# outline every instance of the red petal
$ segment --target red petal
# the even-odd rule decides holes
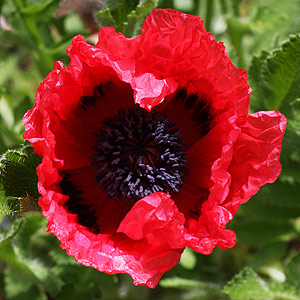
[[[183,235],[185,218],[179,211],[173,200],[172,201],[169,194],[158,192],[145,197],[137,202],[127,214],[120,224],[117,232],[122,232],[132,239],[138,240],[146,238],[149,243],[154,246],[159,246],[167,242],[171,248],[175,249],[184,247],[184,242]]]
[[[96,235],[87,230],[76,222],[76,216],[66,213],[63,207],[58,204],[63,196],[61,194],[48,192],[44,196],[43,201],[40,200],[40,205],[45,208],[45,198],[49,199],[48,203],[52,204],[42,211],[49,221],[48,226],[48,230],[56,235],[62,242],[61,246],[67,249],[68,254],[74,256],[77,261],[83,264],[111,274],[120,273],[128,273],[133,278],[135,285],[145,285],[152,288],[156,286],[162,274],[174,266],[179,262],[184,245],[184,218],[168,195],[161,193],[156,193],[142,199],[135,204],[129,213],[124,219],[119,228],[118,233],[112,234],[100,234]]]
[[[223,205],[233,214],[236,212],[240,204],[248,201],[250,197],[257,193],[260,187],[265,184],[275,182],[281,171],[281,165],[279,161],[283,136],[286,124],[286,118],[280,113],[276,111],[269,111],[265,112],[261,111],[249,115],[246,122],[241,127],[241,133],[237,141],[234,145],[233,152],[233,158],[228,171],[231,175],[231,182],[229,195]]]
[[[190,219],[186,235],[185,236],[187,243],[186,245],[203,254],[209,254],[216,245],[222,249],[234,246],[235,242],[235,235],[232,231],[225,228],[227,223],[232,219],[232,215],[236,212],[240,204],[245,202],[258,191],[261,186],[267,183],[274,182],[280,173],[281,167],[279,160],[283,134],[285,129],[286,121],[285,117],[278,112],[272,111],[268,112],[260,112],[249,115],[246,120],[240,118],[240,132],[237,137],[238,128],[228,131],[227,137],[228,143],[223,143],[222,155],[213,163],[211,171],[211,179],[213,183],[210,189],[210,194],[207,200],[203,203],[198,221]]]

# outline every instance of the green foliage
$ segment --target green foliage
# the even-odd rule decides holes
[[[37,186],[37,181],[36,168],[41,162],[41,158],[35,154],[32,146],[28,144],[24,144],[20,149],[16,150],[9,150],[1,156],[0,162],[1,174],[0,172],[1,179],[1,183],[3,184],[5,192],[7,196],[24,197],[29,194],[33,197],[38,197]]]
[[[244,36],[250,33],[251,32],[250,25],[239,20],[235,18],[228,18],[227,21],[228,28],[228,32],[231,42],[235,49],[239,60],[239,64],[241,67],[245,67],[244,49],[242,41],[243,41]]]
[[[242,218],[237,217],[229,227],[235,231],[239,239],[248,245],[258,245],[260,246],[270,242],[279,241],[283,239],[287,240],[295,234],[294,226],[286,219],[282,220],[278,220],[275,218],[266,218],[266,213],[264,216],[256,217],[250,214],[246,217]],[[262,206],[260,202],[256,202],[257,210]],[[248,210],[246,205],[246,208],[242,211],[246,214]],[[255,200],[251,199],[252,203]],[[249,230],[250,227],[253,230]]]
[[[264,280],[256,273],[250,268],[245,268],[230,281],[226,284],[224,288],[224,292],[229,295],[232,300],[258,300],[262,299],[285,300],[300,300],[299,277],[299,269],[300,265],[299,257],[296,256],[292,261],[296,264],[294,266],[288,265],[285,271],[286,275],[286,279],[284,282],[268,281]]]
[[[298,254],[291,258],[289,262],[287,264],[286,269],[285,267],[286,282],[288,284],[295,287],[299,292],[300,295],[300,280],[299,282],[300,274],[300,253],[298,253]]]
[[[220,285],[207,282],[204,282],[187,279],[182,278],[178,277],[169,277],[171,278],[164,279],[160,281],[160,286],[167,288],[173,288],[185,291],[184,292],[184,299],[209,299],[207,298],[216,299],[228,299],[223,292]]]
[[[39,300],[47,300],[47,296],[44,294],[42,292],[32,281],[28,280],[27,276],[17,270],[13,268],[8,268],[5,272],[5,291],[8,299],[17,300],[30,300],[34,299]]]
[[[254,91],[251,97],[251,107],[255,110],[267,109],[268,110],[273,109],[280,110],[288,117],[293,117],[294,110],[291,110],[291,106],[297,105],[296,101],[300,91],[299,83],[300,79],[300,36],[292,36],[289,41],[283,44],[281,49],[276,50],[271,53],[263,52],[260,57],[255,57],[249,70],[250,83]]]
[[[255,196],[253,196],[246,206],[242,206],[246,211],[245,213],[253,216],[257,218],[261,218],[263,222],[267,225],[270,219],[279,221],[278,227],[284,226],[283,223],[288,223],[288,219],[297,218],[300,214],[300,204],[298,200],[299,188],[297,184],[279,181],[272,185],[267,185],[260,190]],[[264,217],[267,213],[269,220],[265,220]]]
[[[37,190],[37,179],[36,168],[41,162],[41,158],[35,154],[31,145],[25,144],[18,150],[9,150],[0,157],[0,190],[2,190],[0,194],[0,203],[3,208],[9,207],[9,204],[14,198],[17,204],[13,207],[17,208],[21,213],[38,210],[37,201],[39,194]]]
[[[128,20],[125,29],[124,34],[129,37],[140,33],[140,29],[141,25],[145,18],[148,13],[158,4],[158,0],[145,0],[145,1],[136,6],[136,9],[130,12],[127,17]]]
[[[19,219],[14,222],[13,223],[10,227],[7,232],[1,232],[2,230],[0,232],[0,246],[6,242],[7,242],[14,238],[21,228],[22,224],[23,224],[23,220]]]
[[[0,260],[6,262],[8,266],[4,274],[5,291],[8,299],[19,300],[30,299],[49,299],[48,297],[55,299],[100,299],[101,295],[111,299],[110,296],[114,299],[118,299],[118,289],[113,292],[113,288],[116,284],[115,277],[105,275],[92,268],[88,268],[76,263],[74,259],[66,254],[64,250],[60,249],[58,244],[53,235],[44,232],[46,224],[45,218],[39,214],[33,216],[29,216],[12,224],[3,241],[4,245],[0,247]],[[14,243],[10,244],[11,238],[14,238]],[[19,232],[16,237],[16,230]],[[16,228],[18,223],[21,224]]]
[[[280,300],[298,300],[300,299],[300,295],[299,291],[296,290],[295,287],[282,283],[273,282],[269,284],[269,299]]]
[[[228,282],[226,286],[224,287],[224,291],[234,300],[246,300],[251,299],[255,300],[267,298],[268,296],[268,291],[264,283],[253,270],[249,268],[245,268],[242,272],[236,275],[232,281]]]
[[[59,0],[24,1],[18,0],[11,1],[1,1],[0,7],[2,8],[0,38],[0,154],[9,148],[16,147],[23,141],[22,134],[24,130],[21,120],[25,112],[33,106],[35,93],[38,85],[47,74],[51,71],[54,61],[59,60],[67,63],[68,59],[65,50],[67,45],[69,45],[74,35],[79,34],[87,34],[79,20],[79,19],[70,14],[56,19],[54,14],[60,2]]]
[[[248,13],[246,14],[251,16],[250,23],[255,36],[251,37],[249,36],[246,42],[249,43],[249,49],[251,54],[258,55],[262,49],[270,50],[276,47],[285,40],[289,34],[293,34],[299,31],[300,21],[296,16],[300,14],[300,6],[298,0],[291,0],[287,2],[272,0],[258,1],[260,0],[253,0],[249,6],[246,2],[242,9]],[[254,41],[250,43],[250,38]]]
[[[41,22],[50,21],[54,13],[58,8],[59,4],[59,0],[47,0],[40,3],[38,3],[25,7],[21,7],[20,12],[21,13],[23,17],[33,19],[36,21]]]
[[[107,26],[111,26],[115,27],[116,25],[115,21],[111,13],[109,8],[107,7],[108,8],[99,11],[96,15],[102,27]]]
[[[116,31],[119,31],[123,33],[128,37],[132,37],[140,32],[140,27],[146,16],[158,4],[158,0],[148,0],[140,1],[132,0],[128,1],[122,0],[107,0],[106,3],[106,8],[97,12],[96,16],[102,27],[103,26],[111,26],[115,27]]]

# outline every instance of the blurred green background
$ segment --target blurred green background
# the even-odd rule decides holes
[[[269,299],[300,300],[300,92],[300,0],[281,1],[277,0],[143,0],[109,0],[105,1],[85,0],[0,0],[0,152],[4,154],[0,158],[0,232],[0,299],[32,300],[39,299],[174,299]],[[129,37],[139,34],[141,23],[153,7],[172,8],[201,17],[208,31],[212,31],[217,41],[223,41],[234,64],[247,70],[252,90],[250,112],[275,109],[284,113],[288,120],[281,158],[283,168],[280,177],[274,184],[265,186],[247,204],[242,205],[229,227],[237,233],[237,244],[233,249],[223,250],[215,249],[212,255],[205,256],[186,249],[179,264],[164,275],[158,287],[153,290],[143,287],[135,287],[128,275],[108,275],[78,264],[59,247],[59,243],[53,235],[45,232],[46,219],[40,215],[26,212],[33,209],[32,202],[37,196],[35,186],[30,195],[5,190],[3,185],[13,182],[14,178],[4,177],[13,167],[27,175],[39,161],[28,145],[19,150],[24,129],[21,120],[25,112],[33,106],[36,88],[52,68],[54,61],[59,60],[67,65],[69,61],[65,51],[74,35],[81,34],[91,43],[95,43],[99,27],[111,25]],[[24,177],[22,184],[36,184],[35,174],[30,173],[30,179]]]

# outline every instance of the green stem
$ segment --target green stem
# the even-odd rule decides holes
[[[243,38],[245,34],[246,34],[248,29],[244,26],[243,28],[243,24],[236,19],[234,18],[228,18],[227,21],[227,31],[232,44],[234,46],[239,63],[239,67],[244,68],[245,68],[245,59],[244,55]]]
[[[239,8],[240,0],[233,0],[232,3],[233,12],[235,17],[239,17],[240,13],[239,12]]]
[[[201,0],[194,0],[194,7],[192,13],[194,15],[195,15],[199,16],[200,14]]]
[[[15,6],[20,16],[25,29],[30,39],[35,45],[39,45],[41,41],[41,40],[38,33],[36,29],[36,27],[34,27],[31,21],[31,19],[24,15],[22,11],[23,6],[21,0],[13,0]]]
[[[4,3],[4,0],[0,0],[0,15],[2,12],[2,7]]]
[[[228,8],[226,0],[220,0],[221,6],[222,14],[225,14],[225,16],[228,12]]]
[[[211,31],[211,24],[213,15],[214,1],[215,0],[207,0],[206,3],[206,13],[204,23],[207,30],[207,31]]]

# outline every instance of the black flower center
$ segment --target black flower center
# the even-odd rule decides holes
[[[95,135],[98,137],[97,143],[93,148],[96,152],[91,158],[91,165],[97,169],[97,184],[105,191],[107,196],[112,199],[123,199],[134,202],[154,192],[161,191],[167,193],[177,193],[184,180],[183,175],[187,169],[186,164],[186,158],[184,144],[175,122],[162,115],[157,112],[149,112],[138,106],[120,111],[114,116],[103,120],[101,130]]]

